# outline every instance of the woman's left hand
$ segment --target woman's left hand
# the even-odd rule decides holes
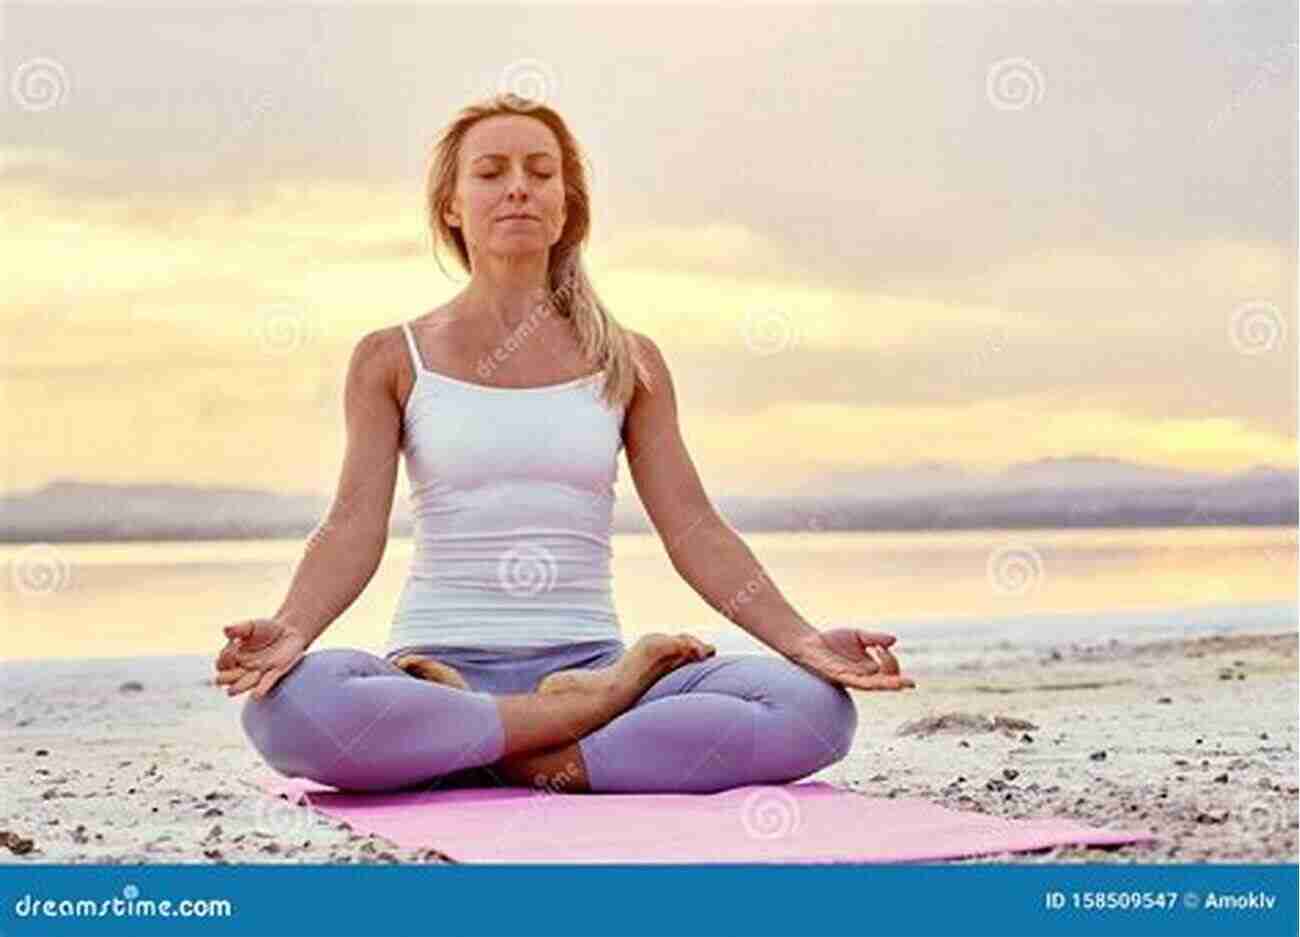
[[[848,687],[866,690],[901,690],[915,687],[915,681],[901,675],[898,661],[888,649],[897,639],[893,635],[853,628],[838,628],[810,635],[785,655],[792,660],[831,682]]]

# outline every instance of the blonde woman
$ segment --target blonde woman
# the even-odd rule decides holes
[[[364,335],[351,357],[345,387],[347,447],[335,501],[308,543],[283,605],[273,617],[227,625],[216,678],[231,697],[250,690],[240,717],[250,741],[273,769],[347,790],[381,790],[440,785],[544,785],[568,792],[702,792],[799,779],[840,759],[851,747],[858,715],[846,688],[895,691],[914,686],[889,650],[894,636],[855,629],[817,630],[789,605],[743,541],[712,507],[682,440],[670,370],[654,341],[620,326],[598,299],[580,256],[591,224],[587,180],[578,143],[553,108],[504,94],[463,110],[441,136],[429,167],[427,212],[436,243],[450,246],[471,279],[451,301],[408,322]],[[712,606],[779,653],[723,654],[689,634],[652,634],[626,648],[612,601],[609,547],[619,450],[676,571]],[[370,581],[385,547],[400,452],[405,459],[415,520],[415,551],[383,657],[353,648],[307,649]]]

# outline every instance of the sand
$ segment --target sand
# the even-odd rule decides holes
[[[856,746],[845,759],[813,776],[872,796],[920,796],[951,807],[1010,817],[1058,815],[1093,824],[1152,831],[1159,841],[1112,848],[1073,847],[967,858],[957,862],[1297,862],[1297,636],[1294,632],[1100,645],[1070,645],[946,664],[906,666],[919,687],[904,693],[855,693],[861,716]],[[6,663],[0,669],[0,744],[3,750],[0,861],[8,863],[363,863],[447,861],[437,848],[407,850],[255,790],[249,778],[268,770],[242,735],[237,713],[245,697],[229,698],[211,683],[210,658],[189,656]]]

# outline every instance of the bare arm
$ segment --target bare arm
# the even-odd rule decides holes
[[[274,617],[303,634],[309,645],[360,595],[379,566],[387,541],[400,450],[401,412],[394,386],[397,370],[393,357],[400,345],[384,339],[382,332],[370,332],[359,341],[349,363],[344,392],[346,449],[336,494],[325,518],[310,535],[286,596]]]
[[[640,497],[678,574],[712,607],[769,646],[788,656],[795,656],[804,641],[819,634],[787,601],[745,542],[714,508],[706,493],[680,433],[674,389],[669,369],[655,343],[639,333],[633,333],[642,347],[654,389],[651,393],[640,386],[628,410],[625,427],[625,443],[630,471]]]

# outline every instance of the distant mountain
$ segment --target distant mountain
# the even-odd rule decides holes
[[[1230,475],[1187,472],[1105,458],[1075,457],[1024,462],[997,474],[978,474],[953,464],[929,462],[910,468],[828,473],[796,491],[770,497],[716,496],[718,509],[737,530],[816,531],[1112,526],[1276,525],[1297,523],[1297,472],[1263,465]],[[330,505],[329,497],[280,494],[248,488],[171,485],[106,485],[60,480],[35,490],[0,498],[0,542],[105,540],[232,539],[305,536],[318,524]],[[615,531],[642,532],[653,529],[635,493],[625,493],[615,507]],[[412,528],[408,501],[400,486],[389,528],[393,536],[409,536]]]
[[[808,491],[835,497],[882,497],[892,499],[906,495],[937,495],[945,492],[1014,491],[1039,488],[1080,490],[1123,486],[1127,487],[1156,485],[1174,487],[1207,484],[1222,480],[1223,476],[1133,463],[1110,457],[1075,456],[1064,458],[1050,457],[1013,465],[999,473],[976,473],[956,463],[922,462],[914,465],[873,470],[839,471],[823,474],[803,487]],[[1278,472],[1266,467],[1257,467],[1249,471]]]
[[[1081,490],[1086,489],[1146,486],[1182,487],[1214,483],[1223,480],[1223,476],[1131,463],[1115,458],[1075,456],[1064,458],[1046,458],[1011,466],[998,476],[997,486],[1004,489],[1043,488]]]

